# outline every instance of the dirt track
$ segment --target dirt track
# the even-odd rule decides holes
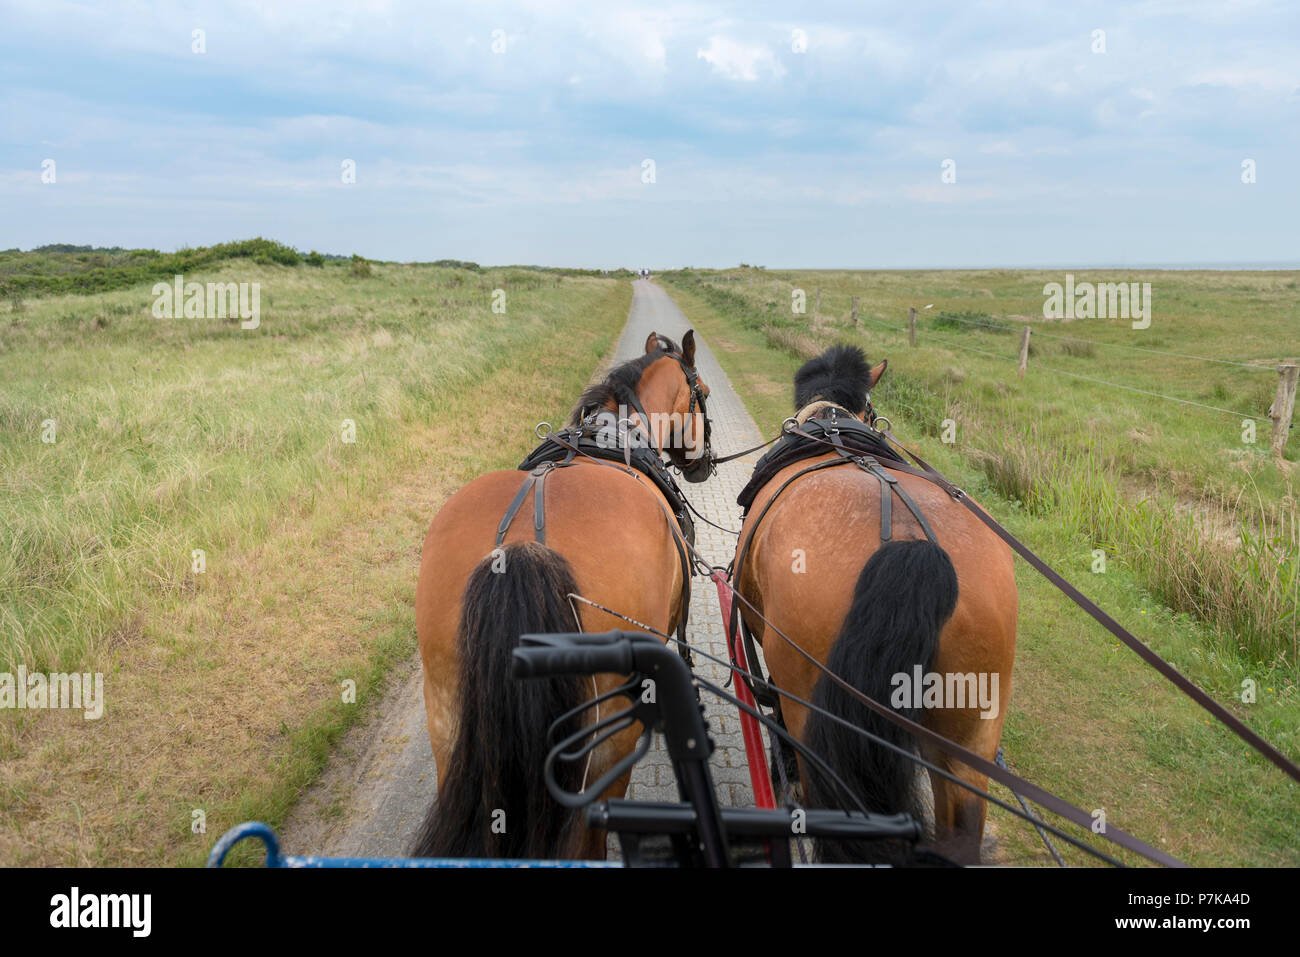
[[[403,667],[396,670],[372,716],[347,734],[324,773],[296,804],[282,830],[282,845],[285,853],[342,856],[402,856],[436,791],[433,761],[425,726],[418,655],[413,655]],[[723,451],[759,442],[759,431],[710,350],[697,333],[697,368],[712,392],[708,407],[714,424],[714,440]],[[635,294],[628,320],[613,357],[615,361],[639,355],[651,330],[678,339],[691,326],[669,296],[653,282],[641,280],[634,283]],[[709,717],[718,746],[712,761],[719,797],[726,804],[752,805],[753,799],[738,725],[733,712],[710,705]],[[756,454],[724,465],[710,482],[686,488],[693,504],[711,520],[729,528],[739,528],[739,509],[734,499],[751,471]],[[699,578],[693,585],[691,624],[692,639],[714,654],[725,655],[722,627],[712,586]],[[646,800],[676,800],[676,791],[665,751],[655,746],[634,770],[628,797]],[[713,563],[726,565],[734,547],[734,538],[697,522],[697,546]],[[696,664],[700,675],[719,682],[725,678],[720,667],[701,661]]]

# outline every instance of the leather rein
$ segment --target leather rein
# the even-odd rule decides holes
[[[895,449],[901,450],[917,464],[915,468],[899,462],[881,463],[869,460],[878,467],[920,477],[940,487],[953,499],[961,504],[1070,599],[1169,681],[1292,779],[1300,783],[1300,768],[1255,732],[1078,590],[977,504],[961,489],[946,479],[924,460],[904,446],[888,428],[878,430]],[[844,458],[824,461],[801,471],[786,482],[765,506],[764,511],[785,486],[808,471],[853,460],[841,447],[806,431],[792,419],[787,419],[782,426],[782,434],[794,434],[838,452]],[[876,414],[868,398],[867,409],[868,422],[874,428],[879,420],[890,421]],[[747,547],[757,527],[756,521],[737,558]],[[926,525],[922,522],[929,538],[934,540]],[[860,466],[869,471],[876,471],[859,462]],[[739,572],[739,559],[732,572]]]
[[[704,455],[708,462],[711,474],[716,468],[716,460],[711,451],[710,444],[712,428],[706,405],[706,398],[699,383],[698,371],[693,366],[688,364],[683,356],[663,348],[664,355],[678,362],[690,390],[690,397],[687,415],[687,421],[695,414],[697,405],[704,417]],[[629,389],[625,399],[640,418],[638,429],[658,452],[662,459],[665,451],[657,442],[650,426],[651,420],[634,389]],[[585,408],[580,411],[580,416],[589,411]]]
[[[574,442],[568,441],[563,432],[538,430],[539,436],[567,450],[569,455],[562,462],[546,461],[529,471],[498,525],[495,546],[500,547],[530,491],[533,495],[534,512],[533,531],[535,540],[542,544],[546,541],[544,492],[546,479],[553,470],[571,465],[579,457],[594,464],[619,470],[645,485],[643,473],[633,464],[631,441],[621,426],[635,427],[645,436],[649,449],[655,450],[665,470],[670,463],[663,462],[664,451],[655,441],[650,426],[650,418],[635,391],[628,388],[625,398],[642,420],[639,424],[623,419],[618,422],[624,456],[624,466],[594,456],[582,449],[576,437]],[[692,558],[688,552],[693,547],[678,518],[664,501],[663,492],[655,488],[656,500],[664,512],[681,563],[682,579],[682,612],[677,627],[678,638],[684,642],[689,617]],[[682,356],[665,349],[665,354],[678,362],[691,390],[688,418],[694,415],[697,404],[704,417],[705,460],[712,472],[713,468],[710,445],[711,425],[697,371]],[[673,482],[675,493],[691,511],[696,511]],[[580,421],[589,409],[579,409]]]

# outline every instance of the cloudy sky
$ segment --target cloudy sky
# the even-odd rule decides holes
[[[55,0],[2,0],[0,35],[0,248],[58,242],[168,248],[263,235],[306,249],[402,260],[453,258],[548,265],[860,267],[1300,262],[1300,3],[1229,0],[1177,2],[746,3],[392,2],[71,4]],[[41,181],[45,161],[53,160],[54,183]],[[347,160],[355,163],[355,183],[342,182]],[[1255,183],[1242,183],[1246,160],[1253,161]]]

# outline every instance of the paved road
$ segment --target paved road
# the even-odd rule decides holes
[[[346,734],[325,772],[296,805],[283,829],[282,844],[286,854],[314,853],[341,856],[403,856],[436,790],[434,766],[425,726],[418,654],[390,678],[389,687],[370,720]],[[710,350],[697,333],[697,367],[711,391],[709,409],[714,425],[714,440],[722,452],[758,443],[758,430]],[[652,330],[679,340],[690,324],[666,293],[651,281],[637,280],[629,319],[616,351],[616,361],[641,355],[646,338]],[[712,767],[721,802],[733,805],[753,805],[743,745],[734,709],[706,701],[717,746]],[[740,511],[734,500],[750,472],[757,454],[720,466],[718,475],[705,484],[688,486],[687,493],[696,507],[712,521],[729,528],[739,528]],[[727,655],[714,587],[698,578],[694,585],[690,624],[693,640],[715,655]],[[645,800],[677,800],[670,764],[660,742],[634,769],[628,797]],[[715,564],[727,564],[734,549],[734,538],[697,521],[697,548]],[[720,683],[726,679],[722,667],[700,660],[696,668],[702,676]]]
[[[697,332],[696,368],[710,389],[709,413],[713,423],[713,441],[720,454],[761,442],[757,427],[708,346]],[[754,801],[741,733],[735,709],[705,694],[710,729],[718,745],[710,764],[721,804],[753,807]],[[653,330],[679,341],[691,324],[664,290],[650,281],[638,280],[628,322],[617,349],[617,358],[630,358],[643,353],[645,340]],[[693,505],[711,521],[730,529],[739,529],[742,515],[735,498],[748,480],[760,452],[719,466],[718,474],[705,483],[684,486]],[[689,640],[715,656],[727,658],[725,635],[714,584],[698,577],[693,584]],[[633,770],[628,796],[632,799],[678,801],[671,765],[661,739]],[[712,564],[725,566],[734,554],[735,537],[696,521],[696,546]],[[726,668],[698,657],[695,669],[700,676],[719,685],[727,681]]]

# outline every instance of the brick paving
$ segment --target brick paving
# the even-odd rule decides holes
[[[754,796],[736,707],[704,691],[703,698],[716,749],[710,763],[719,802],[725,806],[754,806]],[[751,446],[769,437],[762,435],[698,330],[696,366],[710,390],[709,411],[713,424],[713,443],[718,454]],[[617,346],[617,361],[642,354],[647,336],[654,331],[678,340],[692,325],[664,290],[651,281],[637,280],[628,322]],[[735,499],[748,480],[762,450],[719,466],[717,474],[705,483],[684,486],[687,497],[702,514],[725,528],[739,529],[742,516]],[[693,583],[688,641],[714,655],[727,659],[726,639],[715,584],[698,576]],[[678,801],[673,770],[661,736],[657,736],[653,746],[632,771],[627,798],[648,801]],[[728,565],[734,553],[736,538],[697,520],[696,546],[712,565]],[[720,685],[726,682],[729,669],[697,656],[694,671],[701,677]],[[918,765],[917,773],[926,828],[933,827],[930,780]],[[983,860],[990,862],[998,860],[997,840],[990,826],[984,837]],[[615,839],[611,835],[608,855],[617,860],[619,853]],[[806,841],[796,841],[806,856],[812,852]],[[765,748],[770,748],[766,729],[762,730]],[[797,861],[799,850],[791,845]]]
[[[710,763],[720,803],[732,806],[754,806],[754,799],[737,712],[734,707],[705,692],[706,715],[717,746]],[[712,442],[720,454],[762,442],[758,428],[704,340],[696,331],[696,367],[710,390],[708,407],[713,426]],[[665,291],[651,281],[637,280],[628,322],[617,348],[617,360],[639,356],[651,331],[679,340],[692,325]],[[687,496],[698,511],[725,528],[740,529],[741,511],[735,499],[745,485],[761,451],[719,466],[717,474],[704,483],[683,485]],[[713,582],[698,577],[693,581],[688,641],[712,654],[727,658],[724,627]],[[660,738],[632,772],[627,798],[650,801],[677,801],[678,796],[669,756]],[[725,566],[733,556],[736,538],[696,520],[696,546],[711,564]],[[694,669],[699,676],[718,684],[726,683],[728,669],[697,656]]]
[[[402,856],[435,791],[432,757],[425,729],[418,656],[387,691],[373,718],[350,731],[327,773],[289,815],[281,842],[287,853],[320,853],[348,856]],[[705,692],[706,714],[717,746],[710,764],[720,802],[729,806],[753,806],[754,800],[736,708]],[[697,333],[697,368],[710,389],[709,407],[717,452],[724,453],[759,443],[763,438],[707,344]],[[629,318],[617,348],[617,360],[640,355],[651,331],[679,339],[692,326],[666,293],[652,282],[637,280]],[[718,467],[718,474],[705,483],[685,486],[692,504],[709,519],[727,528],[739,529],[741,512],[734,499],[746,482],[761,451]],[[704,578],[693,581],[689,641],[724,660],[727,653],[715,586]],[[669,758],[660,739],[633,770],[627,798],[649,801],[676,801],[678,797]],[[697,520],[697,548],[713,565],[726,565],[734,554],[735,538]],[[724,684],[728,675],[722,666],[697,658],[696,674],[715,683]],[[985,861],[997,859],[993,835],[986,834]],[[608,847],[612,858],[620,856],[613,836]],[[921,773],[922,786],[928,793],[929,779]]]

